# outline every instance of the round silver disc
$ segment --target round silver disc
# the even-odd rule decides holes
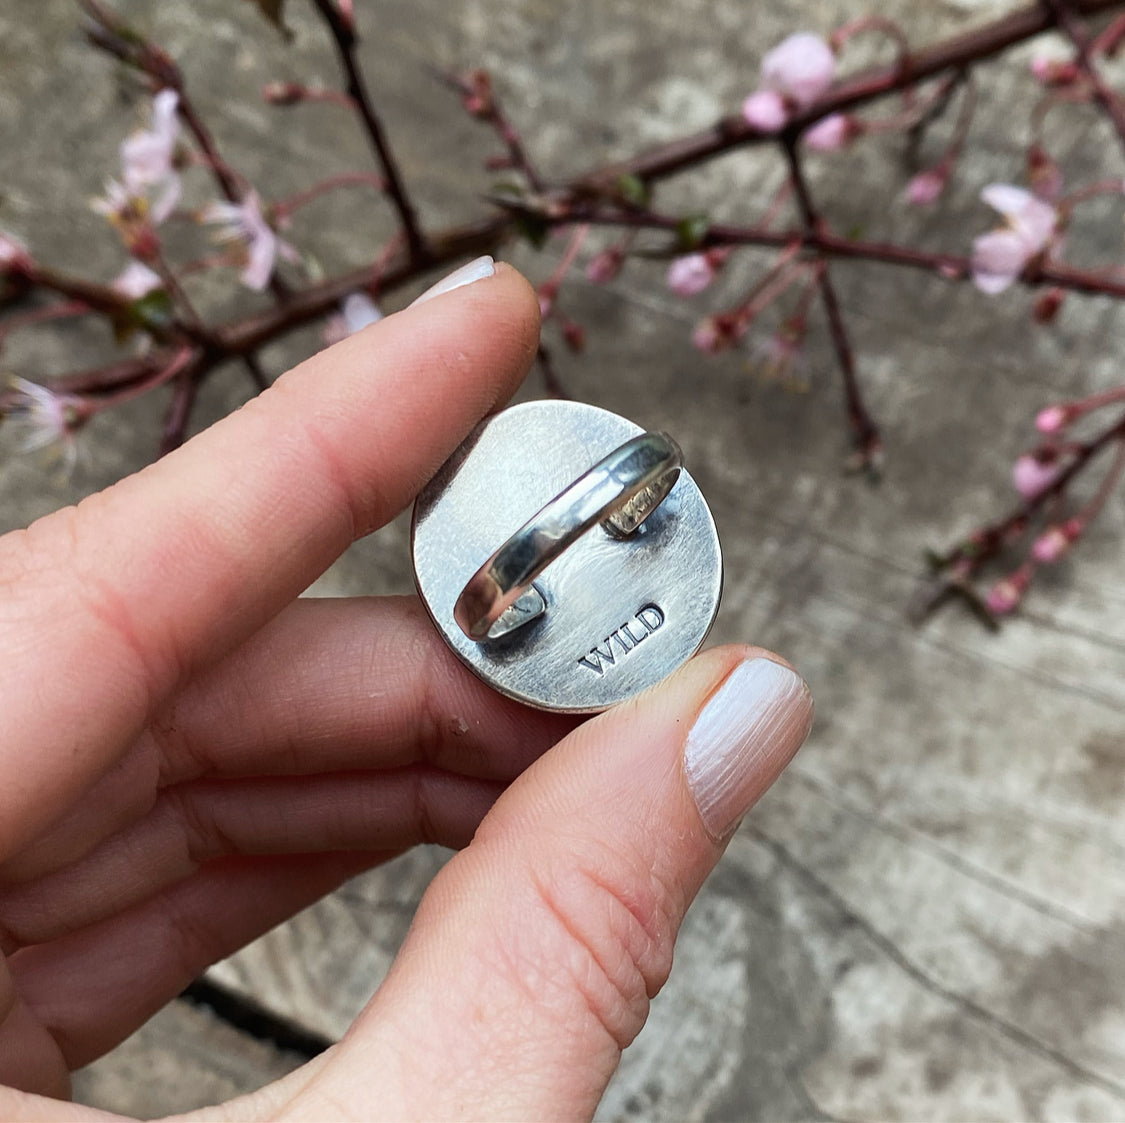
[[[599,460],[644,430],[611,412],[581,403],[551,400],[522,403],[486,420],[470,435],[420,494],[415,504],[412,537],[415,576],[420,596],[447,643],[476,674],[498,691],[542,709],[588,713],[609,707],[663,679],[699,649],[717,613],[722,583],[721,553],[715,526],[703,496],[687,471],[682,471],[668,496],[636,531],[622,539],[596,525],[537,576],[533,585],[545,604],[541,614],[493,639],[474,641],[455,623],[454,606],[467,582],[504,541]]]

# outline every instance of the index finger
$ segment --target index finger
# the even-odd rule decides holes
[[[475,423],[512,392],[530,365],[537,344],[538,306],[533,291],[513,269],[476,262],[478,280],[388,318],[297,366],[259,397],[167,457],[106,491],[0,540],[0,647],[6,663],[0,731],[0,856],[49,819],[138,734],[152,709],[196,668],[219,658],[293,599],[351,543],[401,510]]]

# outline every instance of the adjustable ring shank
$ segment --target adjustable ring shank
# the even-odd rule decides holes
[[[531,595],[539,606],[524,613],[526,620],[542,611],[543,601],[531,584],[545,568],[598,522],[612,536],[624,539],[634,532],[668,495],[677,480],[682,463],[682,451],[668,434],[649,432],[629,440],[592,467],[515,532],[478,570],[460,593],[454,608],[454,619],[468,637],[479,642],[510,630],[509,626],[494,632],[494,627],[509,608]]]

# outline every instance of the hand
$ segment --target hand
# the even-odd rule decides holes
[[[445,290],[306,361],[245,407],[134,477],[0,541],[0,944],[0,1082],[0,1118],[89,1116],[39,1098],[67,1095],[68,1075],[125,1037],[204,969],[355,874],[422,840],[463,848],[431,885],[393,970],[342,1042],[310,1064],[238,1104],[238,1118],[545,1117],[589,1115],[667,974],[681,917],[739,819],[797,750],[812,718],[807,688],[794,672],[751,648],[722,648],[698,657],[657,688],[584,724],[524,709],[483,687],[445,648],[414,599],[294,600],[346,547],[400,511],[478,420],[505,400],[524,375],[537,346],[537,298],[515,271],[485,262],[447,279]]]

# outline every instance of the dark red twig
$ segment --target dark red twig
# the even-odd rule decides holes
[[[428,261],[429,251],[420,227],[415,210],[386,137],[382,123],[376,112],[357,58],[357,36],[349,21],[344,18],[333,0],[314,0],[315,5],[331,34],[347,78],[347,92],[354,102],[379,161],[387,182],[387,191],[398,213],[411,257],[418,261]]]
[[[910,69],[905,73],[899,62],[867,69],[837,83],[826,95],[805,110],[791,118],[786,127],[800,132],[830,114],[849,111],[948,71],[960,71],[1052,28],[1055,17],[1036,3],[973,30],[912,52]],[[649,183],[697,166],[736,148],[776,141],[779,134],[753,128],[740,114],[726,116],[702,131],[660,145],[620,163],[592,171],[575,181],[578,187],[601,191],[627,173]],[[1073,9],[1086,16],[1118,8],[1122,0],[1074,0]]]
[[[817,274],[817,282],[828,322],[830,335],[843,378],[847,413],[856,445],[856,467],[878,470],[881,447],[879,432],[865,404],[859,384],[853,348],[848,337],[836,292],[826,262]],[[804,175],[795,137],[789,137],[784,145],[795,196],[806,234],[815,234],[822,224]]]
[[[1125,147],[1125,104],[1112,88],[1105,81],[1092,57],[1092,39],[1081,20],[1066,0],[1043,0],[1043,4],[1074,47],[1076,60],[1081,71],[1089,82],[1095,97],[1113,124],[1121,143]]]

